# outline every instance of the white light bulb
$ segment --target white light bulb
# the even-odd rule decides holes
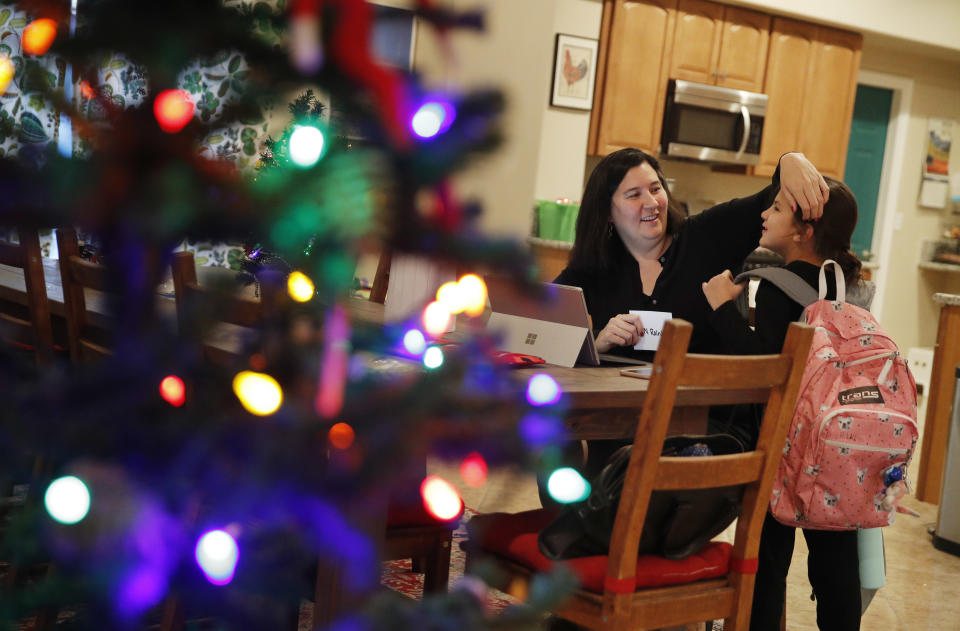
[[[198,540],[195,551],[195,557],[197,562],[210,582],[219,585],[229,583],[233,578],[239,554],[237,542],[230,534],[223,530],[214,530],[206,533]]]
[[[442,365],[444,360],[442,349],[436,346],[432,346],[427,348],[423,356],[423,364],[429,369],[435,369]]]
[[[325,142],[323,134],[318,128],[310,126],[297,126],[292,133],[289,140],[289,157],[297,165],[304,168],[312,167],[321,158]]]
[[[548,493],[556,501],[562,503],[576,502],[584,499],[590,494],[590,485],[574,468],[564,467],[556,470],[549,476],[547,484]]]
[[[82,520],[88,513],[91,502],[90,493],[83,481],[74,476],[64,476],[52,482],[45,493],[44,500],[45,507],[52,518],[61,523],[68,524],[74,524]]]

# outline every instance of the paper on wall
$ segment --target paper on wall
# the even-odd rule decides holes
[[[946,206],[949,188],[949,166],[953,121],[946,119],[938,119],[930,118],[928,122],[927,145],[924,167],[923,178],[921,184],[919,205],[924,207],[937,208],[942,208]]]

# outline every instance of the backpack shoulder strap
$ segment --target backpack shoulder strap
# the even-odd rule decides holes
[[[738,283],[744,282],[750,278],[757,278],[769,281],[775,285],[789,297],[802,306],[806,307],[819,299],[818,292],[809,285],[798,275],[782,267],[764,267],[746,271],[737,275],[733,282]]]

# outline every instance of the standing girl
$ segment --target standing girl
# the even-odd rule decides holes
[[[852,192],[840,181],[825,176],[830,192],[819,221],[804,221],[801,215],[792,211],[783,194],[777,194],[773,205],[762,213],[763,223],[759,244],[783,256],[788,270],[800,276],[813,288],[818,289],[820,265],[829,258],[839,263],[849,287],[859,282],[861,263],[850,250],[850,239],[857,222],[857,205]],[[727,352],[733,354],[767,354],[780,352],[789,324],[797,320],[804,309],[771,283],[761,280],[756,296],[755,329],[751,330],[733,303],[743,290],[743,285],[735,285],[728,269],[702,285],[704,295],[713,310],[708,322]],[[817,621],[820,631],[855,631],[860,627],[861,599],[856,531],[829,531],[802,529],[809,550],[808,575],[817,603]],[[795,527],[780,524],[768,513],[763,527],[751,620],[751,631],[778,630],[783,609],[786,581],[794,547]],[[748,444],[755,444],[759,429],[755,415],[740,406],[730,421],[730,430],[745,439]],[[831,270],[827,269],[828,299],[835,299],[836,284]]]

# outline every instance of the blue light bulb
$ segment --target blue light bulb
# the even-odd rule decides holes
[[[440,101],[429,101],[422,104],[411,119],[411,128],[417,136],[426,139],[432,138],[448,129],[455,118],[455,110],[451,104]]]

